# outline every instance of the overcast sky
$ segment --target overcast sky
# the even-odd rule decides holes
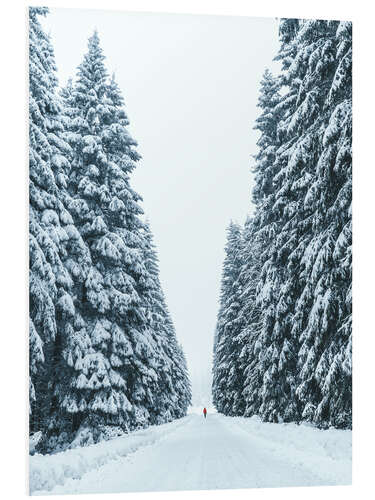
[[[144,198],[143,206],[151,224],[160,259],[161,279],[178,337],[184,348],[193,380],[206,373],[211,361],[227,226],[232,219],[242,223],[251,211],[252,155],[256,153],[257,132],[252,129],[259,110],[256,106],[259,93],[259,83],[266,66],[275,72],[279,68],[272,60],[278,51],[277,19],[263,18],[131,13],[115,11],[72,9],[52,9],[44,23],[52,38],[61,86],[74,74],[87,48],[87,39],[97,27],[109,72],[114,72],[124,95],[132,135],[138,142],[142,158],[132,178],[132,185]]]

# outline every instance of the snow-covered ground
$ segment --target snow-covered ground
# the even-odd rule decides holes
[[[71,450],[50,456],[33,455],[30,459],[30,492],[35,495],[56,494],[183,490],[326,485],[346,485],[351,483],[351,432],[332,429],[325,431],[306,425],[261,423],[257,418],[246,419],[239,417],[233,418],[210,412],[205,420],[197,408],[187,416],[172,423],[153,427],[89,447]]]

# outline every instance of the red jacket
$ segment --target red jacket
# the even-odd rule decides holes
[[[203,411],[204,414],[208,413],[207,412],[206,408],[204,408]]]

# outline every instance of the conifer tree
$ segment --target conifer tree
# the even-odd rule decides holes
[[[68,211],[69,196],[66,189],[70,166],[67,157],[71,151],[63,136],[64,128],[61,117],[61,105],[56,93],[57,84],[56,71],[52,46],[49,38],[44,32],[39,21],[39,17],[47,14],[48,8],[31,7],[29,11],[30,28],[29,32],[30,52],[29,56],[30,102],[30,145],[29,149],[30,169],[30,344],[30,390],[32,414],[30,420],[30,428],[36,431],[46,426],[45,420],[50,411],[53,374],[59,363],[61,353],[59,349],[60,339],[69,334],[74,313],[73,295],[74,275],[76,279],[82,279],[89,259],[88,253]],[[68,265],[70,261],[74,269]]]
[[[144,262],[150,279],[148,291],[146,298],[146,306],[151,334],[156,346],[155,353],[157,359],[155,368],[157,375],[151,410],[156,423],[167,421],[186,415],[187,408],[191,403],[191,389],[187,369],[186,360],[181,347],[177,342],[174,326],[167,308],[159,277],[158,259],[150,227],[147,222],[144,229],[145,233]]]
[[[243,374],[243,390],[241,395],[245,402],[241,415],[250,416],[258,414],[260,405],[261,398],[259,392],[261,384],[261,377],[259,360],[261,323],[260,320],[260,308],[257,302],[257,287],[259,282],[261,267],[261,259],[262,247],[255,235],[253,219],[248,218],[245,224],[243,232],[243,242],[242,258],[243,264],[241,269],[240,282],[243,283],[243,290],[240,300],[241,305],[240,316],[241,331],[240,335],[243,347],[239,357],[239,369]]]
[[[316,181],[310,186],[305,198],[305,204],[313,208],[311,239],[302,258],[302,275],[306,284],[296,309],[296,325],[301,340],[298,395],[304,405],[303,417],[324,425],[351,426],[351,372],[350,349],[351,327],[351,160],[351,23],[327,23],[328,42],[333,49],[334,57],[326,63],[330,69],[325,69],[321,62],[314,63],[320,65],[320,70],[329,75],[329,84],[321,94],[322,112],[316,124],[319,156],[316,163]],[[315,79],[318,72],[312,61],[310,71]],[[318,54],[324,62],[324,57]]]
[[[242,231],[239,225],[231,222],[227,231],[227,243],[225,251],[226,255],[224,259],[221,287],[220,308],[217,322],[214,357],[212,394],[215,407],[226,415],[233,415],[243,411],[244,402],[241,393],[243,381],[243,375],[238,368],[239,356],[243,346],[239,336],[242,326],[239,322],[239,313],[241,306],[239,299],[242,292],[239,280],[240,271],[242,266]]]
[[[130,186],[130,175],[140,157],[136,151],[136,143],[127,132],[128,121],[122,96],[114,77],[108,79],[97,32],[90,38],[88,52],[78,70],[76,82],[70,81],[58,96],[53,48],[38,19],[47,13],[48,9],[31,7],[30,12],[30,399],[30,431],[42,430],[43,436],[38,445],[38,451],[47,452],[90,443],[136,428],[168,421],[185,415],[192,396],[185,358],[178,343],[160,284],[156,253],[149,228],[142,220],[141,198]]]
[[[153,330],[150,300],[154,284],[145,260],[145,249],[147,245],[146,229],[141,217],[140,197],[130,186],[129,177],[139,156],[135,148],[136,144],[127,130],[129,122],[123,106],[124,102],[114,76],[109,81],[103,57],[97,32],[89,40],[88,51],[78,69],[76,83],[69,83],[62,93],[66,104],[65,123],[67,129],[65,136],[72,148],[71,169],[68,188],[71,198],[69,208],[78,229],[90,252],[92,263],[86,278],[77,289],[76,319],[82,326],[80,338],[71,338],[64,351],[66,365],[55,377],[60,379],[55,392],[58,400],[55,433],[60,436],[67,421],[71,421],[70,432],[80,430],[78,439],[97,440],[111,432],[125,431],[168,419],[154,404],[160,390],[157,373],[159,360],[162,354],[158,348],[158,331]],[[172,419],[176,416],[172,405]]]
[[[322,291],[322,262],[328,263],[323,275],[327,283],[337,283],[337,277],[330,276],[332,269],[330,262],[331,246],[324,221],[329,213],[330,198],[334,192],[327,182],[329,175],[327,170],[323,173],[325,161],[323,152],[324,140],[331,111],[326,100],[338,64],[334,40],[338,23],[322,21],[306,21],[284,20],[280,27],[282,46],[279,57],[283,64],[282,84],[288,89],[276,109],[283,111],[277,132],[281,145],[274,161],[276,174],[274,178],[275,201],[273,208],[279,210],[273,260],[269,268],[271,276],[263,281],[263,290],[269,291],[269,286],[274,286],[276,275],[280,281],[269,307],[275,312],[275,319],[270,332],[264,343],[265,359],[273,359],[272,368],[265,371],[262,394],[266,399],[260,410],[264,418],[270,419],[270,408],[279,413],[282,419],[311,418],[315,410],[314,420],[320,424],[331,420],[328,414],[323,415],[321,393],[319,388],[322,369],[328,358],[327,341],[324,331],[327,327],[334,333],[340,328],[335,310],[338,303],[329,290]],[[295,351],[301,339],[310,337],[310,343],[304,342],[302,350]],[[303,373],[304,383],[300,384],[296,395],[298,372]],[[306,324],[312,325],[309,336]],[[333,183],[337,185],[337,179],[332,178]],[[334,221],[335,230],[340,229]]]
[[[293,237],[292,228],[283,229],[287,219],[287,212],[283,209],[287,199],[287,183],[282,175],[283,169],[287,163],[284,146],[280,136],[280,127],[284,127],[284,111],[285,105],[278,91],[281,85],[280,79],[275,79],[267,70],[261,83],[261,93],[258,106],[263,110],[254,127],[262,132],[258,144],[259,150],[255,165],[256,184],[253,194],[254,202],[257,208],[253,222],[253,240],[258,241],[260,259],[259,266],[260,270],[257,303],[262,313],[259,334],[256,344],[258,361],[256,370],[252,372],[260,383],[257,400],[254,399],[254,388],[251,393],[253,402],[264,419],[277,422],[280,418],[293,419],[295,411],[292,385],[295,359],[293,348],[295,344],[290,336],[289,329],[294,292],[292,288],[295,282],[286,280],[286,253]],[[294,20],[289,20],[287,34],[294,29]],[[289,285],[288,294],[280,295],[284,287]],[[284,99],[288,100],[292,97],[287,93]],[[250,396],[250,385],[247,391]]]
[[[70,381],[66,384],[66,370],[59,370],[63,377],[57,390],[58,406],[73,416],[75,432],[80,426],[100,431],[107,425],[118,426],[123,429],[131,428],[147,421],[148,417],[140,403],[142,388],[135,387],[142,376],[139,372],[141,368],[134,365],[135,347],[140,352],[143,347],[141,340],[142,330],[136,326],[143,322],[143,313],[136,285],[144,271],[138,247],[142,242],[137,230],[141,225],[136,216],[142,212],[137,203],[137,195],[131,191],[128,185],[128,174],[134,167],[133,159],[139,158],[135,151],[131,152],[134,143],[126,131],[127,119],[118,102],[108,97],[107,74],[97,32],[89,41],[89,50],[78,70],[77,81],[74,86],[70,85],[63,93],[71,120],[66,116],[68,132],[66,136],[73,150],[68,188],[72,198],[69,208],[81,235],[89,249],[93,264],[89,270],[86,279],[77,290],[77,318],[87,324],[83,335],[66,346],[65,357]],[[133,394],[133,404],[127,399]]]
[[[276,59],[281,60],[282,72],[276,80],[267,70],[263,78],[259,102],[262,112],[255,125],[261,132],[256,159],[253,199],[256,208],[253,218],[245,225],[242,257],[237,269],[239,273],[237,282],[243,291],[240,300],[234,299],[231,304],[242,303],[236,317],[244,347],[236,367],[238,379],[245,381],[237,387],[246,401],[245,415],[259,414],[266,421],[309,420],[320,426],[351,427],[351,122],[351,24],[332,21],[285,19],[280,22],[280,50]],[[223,310],[221,305],[215,339],[214,375],[222,362],[222,370],[232,366],[223,356],[232,348],[231,339],[222,337],[220,325]],[[231,413],[216,397],[215,404],[220,412]]]

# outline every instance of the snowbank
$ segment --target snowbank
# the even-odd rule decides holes
[[[94,445],[45,456],[37,455],[30,457],[30,493],[35,495],[69,493],[143,491],[164,491],[188,489],[221,489],[226,488],[337,485],[351,485],[351,431],[334,429],[320,430],[308,424],[281,424],[263,423],[258,418],[228,417],[210,411],[207,420],[203,419],[200,407],[191,407],[191,414],[182,419],[136,432]],[[129,460],[122,459],[136,450],[140,450]]]
[[[352,454],[352,431],[335,429],[321,430],[307,423],[296,424],[292,423],[264,423],[257,417],[246,418],[242,417],[224,417],[229,424],[235,426],[245,432],[251,434],[252,438],[257,440],[261,447],[297,467],[304,467],[311,470],[319,471],[319,476],[330,484],[351,484]]]
[[[144,430],[136,431],[129,434],[93,445],[81,448],[78,448],[51,455],[43,455],[37,454],[29,458],[29,486],[30,494],[41,491],[45,492],[51,490],[57,485],[62,485],[68,479],[80,479],[85,473],[98,468],[111,461],[135,452],[138,448],[153,444],[172,432],[182,425],[185,425],[187,421],[190,417],[188,416],[173,422],[156,426],[152,426]]]

